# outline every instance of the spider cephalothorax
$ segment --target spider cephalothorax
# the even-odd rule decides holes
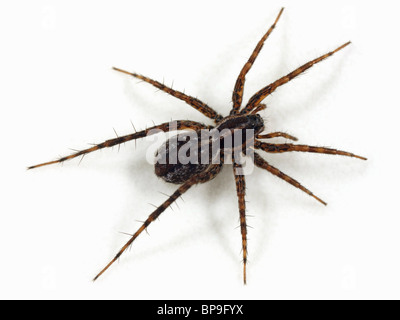
[[[280,86],[288,82],[317,63],[325,59],[347,46],[350,42],[345,43],[334,50],[306,63],[293,71],[256,92],[249,100],[247,104],[242,107],[242,100],[246,75],[252,66],[264,43],[274,28],[282,13],[282,8],[273,24],[260,40],[249,59],[243,67],[236,81],[232,97],[233,106],[229,115],[225,117],[198,99],[192,97],[168,87],[161,83],[139,74],[128,72],[117,68],[113,69],[142,80],[175,97],[185,102],[213,121],[215,125],[205,125],[198,122],[186,120],[179,120],[156,125],[148,129],[112,139],[56,160],[28,167],[30,169],[61,162],[104,148],[110,147],[161,132],[166,132],[174,130],[182,132],[167,140],[156,152],[155,174],[166,181],[172,183],[180,184],[179,188],[162,204],[154,210],[142,225],[131,237],[112,260],[106,265],[94,279],[95,280],[105,272],[149,225],[179,197],[194,185],[207,182],[214,178],[220,171],[226,160],[225,156],[231,156],[237,192],[242,242],[243,266],[243,279],[246,284],[247,242],[247,232],[245,198],[245,175],[243,175],[242,164],[235,155],[246,155],[250,149],[252,153],[255,166],[266,170],[306,193],[325,205],[327,204],[298,182],[271,165],[255,150],[261,150],[267,153],[279,153],[295,151],[300,152],[309,152],[340,155],[366,160],[366,158],[344,151],[329,148],[287,143],[282,144],[263,142],[263,140],[279,137],[297,141],[295,137],[283,132],[261,133],[264,129],[264,121],[258,113],[267,107],[261,102]],[[192,134],[188,135],[182,131],[191,130]]]

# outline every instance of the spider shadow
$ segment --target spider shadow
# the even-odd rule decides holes
[[[281,119],[288,121],[296,121],[302,118],[310,111],[321,105],[325,104],[326,97],[330,96],[342,77],[343,77],[343,71],[346,66],[346,60],[350,52],[348,48],[330,57],[326,60],[320,62],[293,79],[286,84],[279,88],[263,101],[271,106],[268,112],[277,112]],[[290,40],[285,36],[282,42],[282,54],[278,77],[281,77],[292,71],[301,65],[319,56],[329,51],[322,48],[315,51],[319,53],[312,54],[304,53],[307,57],[298,64],[288,69],[286,65],[293,65],[293,59],[290,53]],[[312,80],[312,86],[308,83]],[[323,70],[318,72],[321,67]]]
[[[141,247],[136,246],[129,249],[132,253],[127,255],[126,259],[128,264],[133,261],[146,260],[153,257],[157,255],[163,255],[172,253],[183,248],[192,244],[194,245],[198,240],[198,237],[207,237],[209,230],[204,226],[196,229],[196,237],[193,236],[193,231],[189,230],[183,233],[177,233],[172,236],[169,240],[160,242],[156,244],[150,244],[144,249]],[[146,235],[150,237],[151,241],[152,232],[150,231]],[[176,263],[176,261],[172,261],[171,263]],[[173,268],[177,268],[180,266],[176,266]],[[205,261],[202,258],[201,261]]]
[[[217,105],[228,106],[220,109],[215,110],[223,114],[228,114],[232,105],[231,100],[235,83],[241,69],[249,58],[255,46],[262,36],[270,26],[276,13],[274,13],[267,19],[261,21],[250,30],[247,30],[245,35],[220,49],[216,55],[221,59],[213,59],[206,70],[199,76],[200,80],[207,79],[207,83],[212,84],[212,91],[209,86],[203,81],[203,85],[199,87],[199,97],[207,97],[211,100],[217,101]],[[265,80],[266,76],[264,71],[257,78],[257,67],[268,68],[268,77],[271,81],[276,80],[272,75],[279,74],[283,71],[285,64],[283,59],[279,60],[279,64],[268,65],[270,51],[265,49],[260,52],[246,79],[243,101],[244,105],[248,98],[267,84]],[[282,43],[278,52],[284,52],[286,46]],[[228,89],[220,84],[229,85]],[[272,41],[268,38],[267,43]],[[256,86],[257,81],[261,84]],[[220,92],[223,92],[222,99]]]
[[[239,216],[238,201],[233,173],[232,165],[226,164],[223,168],[218,176],[213,180],[206,183],[209,184],[205,189],[205,198],[207,202],[213,204],[212,206],[207,206],[205,213],[209,222],[210,231],[217,239],[218,245],[222,247],[224,251],[231,259],[235,264],[242,259],[241,256],[241,246],[239,242],[241,238],[239,226]]]
[[[225,217],[218,214],[218,210],[213,206],[206,205],[195,208],[203,216],[202,221],[206,220],[206,223],[200,226],[190,225],[191,231],[175,232],[167,241],[148,246],[144,251],[134,244],[131,250],[131,254],[126,255],[127,263],[139,260],[144,260],[155,255],[170,251],[170,252],[199,241],[198,238],[205,238],[216,237],[218,245],[222,246],[224,252],[228,254],[236,264],[240,259],[239,250],[234,250],[231,245],[231,240],[229,235],[227,238],[225,230],[223,230]],[[177,189],[179,185],[167,183],[155,176],[153,167],[146,161],[145,157],[140,156],[131,161],[131,164],[127,170],[129,179],[133,181],[140,176],[140,188],[137,188],[137,184],[133,182],[134,185],[132,189],[135,194],[134,198],[143,201],[143,199],[150,199],[157,206],[161,204],[165,199],[165,195],[161,195],[156,190],[162,190],[170,195]],[[194,195],[193,189],[197,189],[196,191],[201,203],[221,204],[222,198],[225,198],[227,195],[224,189],[226,183],[234,184],[233,176],[228,182],[227,175],[229,170],[224,170],[225,174],[220,173],[215,179],[204,184],[195,185],[187,195],[183,195],[185,203],[189,202]],[[127,201],[126,208],[127,213],[122,215],[117,224],[121,230],[126,231],[126,227],[136,229],[141,225],[135,222],[132,227],[132,220],[140,219],[143,220],[155,209],[153,208],[145,212],[141,211],[132,213],[132,204],[136,203],[131,199]],[[172,214],[171,209],[175,212],[177,208],[182,214],[182,209],[173,202],[172,207],[168,208],[160,217],[160,221],[154,221],[158,224],[162,222],[164,216]],[[110,255],[114,254],[115,248],[121,247],[121,237],[114,237],[110,251]],[[233,217],[225,212],[221,212],[226,216]],[[149,227],[149,234],[152,235],[151,227],[153,224]],[[140,238],[145,235],[144,231]],[[159,185],[154,186],[155,182]],[[239,215],[237,212],[236,220]],[[192,211],[192,214],[198,214]],[[238,231],[237,236],[241,234]],[[236,206],[232,206],[237,210]],[[228,213],[232,211],[228,209]],[[221,192],[214,192],[218,190]]]

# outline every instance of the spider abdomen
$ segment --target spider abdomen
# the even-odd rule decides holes
[[[202,153],[201,147],[199,143],[199,137],[200,133],[196,131],[192,131],[189,133],[182,133],[172,137],[165,142],[156,152],[155,174],[167,182],[178,184],[184,183],[194,175],[204,171],[210,166],[209,161],[202,161],[201,157]]]

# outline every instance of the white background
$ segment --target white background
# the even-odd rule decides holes
[[[1,135],[2,139],[0,222],[0,298],[143,299],[335,299],[399,298],[400,240],[400,212],[398,202],[398,100],[399,50],[396,43],[399,26],[395,1],[170,1],[26,1],[2,2],[0,10],[1,49],[0,74]],[[247,180],[249,245],[248,286],[242,285],[241,243],[236,196],[231,167],[227,166],[215,180],[191,189],[169,209],[140,236],[129,251],[94,284],[91,280],[129,238],[121,232],[133,233],[154,209],[150,204],[159,205],[177,188],[157,178],[144,157],[150,142],[129,143],[113,150],[103,150],[86,156],[80,164],[78,159],[58,165],[27,171],[25,167],[71,153],[69,148],[82,149],[115,136],[113,128],[121,135],[132,133],[131,120],[138,129],[174,119],[190,119],[209,123],[208,119],[186,104],[151,87],[111,70],[115,66],[144,74],[199,98],[223,114],[229,113],[232,90],[237,76],[259,39],[272,23],[282,5],[287,9],[247,77],[245,101],[257,90],[312,59],[350,40],[353,44],[281,88],[265,101],[269,107],[263,114],[269,131],[285,131],[298,137],[300,143],[338,148],[368,157],[368,161],[335,156],[297,153],[265,156],[271,163],[296,179],[328,203],[327,207],[267,172],[256,170]]]

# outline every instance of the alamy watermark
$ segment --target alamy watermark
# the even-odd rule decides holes
[[[236,175],[243,175],[252,174],[254,167],[254,129],[224,129],[220,130],[214,128],[212,129],[204,129],[198,130],[186,129],[171,137],[167,137],[168,132],[158,129],[152,129],[148,131],[146,139],[153,142],[146,151],[146,158],[149,163],[153,164],[157,163],[162,164],[190,164],[197,165],[218,164],[222,161],[226,164],[238,163],[242,166],[236,168]],[[169,123],[169,132],[178,130],[178,128],[176,120]],[[164,142],[160,146],[160,141]]]

